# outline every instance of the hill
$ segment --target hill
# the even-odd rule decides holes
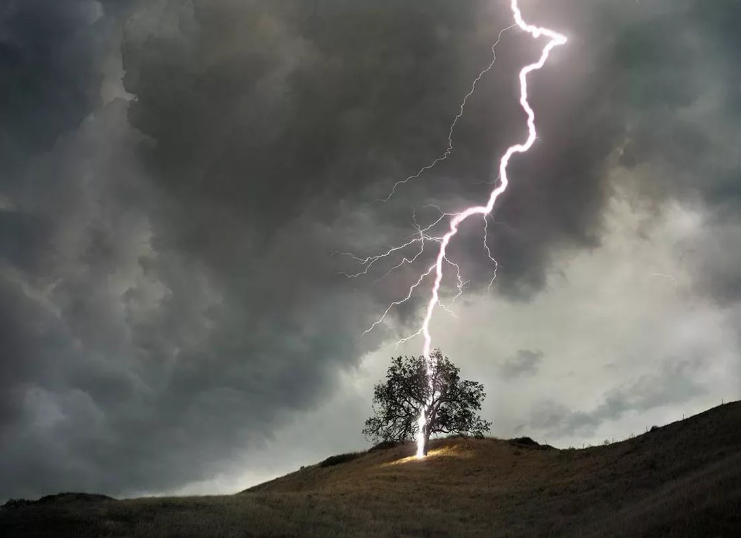
[[[329,458],[323,462],[230,496],[80,501],[34,503],[0,512],[0,536],[221,537],[531,537],[741,537],[741,402],[735,402],[609,446],[562,450],[542,446],[526,438],[513,441],[453,438],[435,441],[428,459],[413,459],[414,446],[404,445]]]

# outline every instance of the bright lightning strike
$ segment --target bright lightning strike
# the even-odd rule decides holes
[[[439,245],[434,264],[421,274],[404,298],[392,303],[383,314],[364,334],[368,333],[384,321],[391,310],[409,300],[427,277],[434,274],[434,280],[422,325],[416,333],[400,341],[399,345],[421,334],[424,338],[423,355],[427,360],[428,383],[432,383],[432,364],[430,359],[432,350],[431,319],[437,306],[445,308],[440,299],[440,290],[446,264],[456,269],[459,297],[465,284],[460,273],[460,267],[447,258],[447,248],[458,232],[460,225],[470,217],[478,215],[484,219],[484,245],[488,258],[499,268],[488,246],[488,219],[498,199],[506,190],[509,184],[507,169],[511,159],[515,154],[528,152],[536,140],[535,114],[528,101],[528,75],[544,66],[553,49],[566,43],[567,37],[552,30],[531,25],[524,21],[517,0],[511,0],[511,7],[516,23],[500,32],[498,40],[492,48],[493,52],[505,31],[516,26],[528,33],[534,38],[547,37],[548,41],[544,48],[538,61],[524,67],[519,73],[520,91],[520,104],[527,116],[528,136],[525,142],[511,146],[501,158],[499,170],[499,186],[492,191],[486,205],[472,206],[458,213],[444,213],[432,224],[423,228],[415,223],[417,234],[403,245],[391,248],[385,253],[363,259],[351,256],[364,267],[363,271],[350,277],[364,275],[378,261],[398,253],[412,245],[419,245],[419,250],[411,259],[404,257],[402,261],[392,268],[389,273],[416,260],[422,254],[427,243],[432,242]],[[493,67],[496,57],[478,76],[461,104],[460,111],[451,125],[448,138],[448,146],[443,155],[413,175],[396,183],[385,201],[390,199],[398,186],[418,177],[448,157],[452,150],[453,130],[463,113],[466,102],[473,93],[479,80]],[[417,457],[424,457],[425,439],[424,431],[427,425],[426,408],[429,403],[422,407],[418,421],[417,444]],[[432,236],[430,230],[445,219],[449,219],[448,231],[442,236]]]

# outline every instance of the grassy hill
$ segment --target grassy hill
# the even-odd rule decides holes
[[[619,443],[580,450],[560,450],[535,444],[491,439],[449,439],[434,441],[428,459],[413,459],[414,446],[406,445],[336,457],[240,493],[227,496],[117,500],[66,495],[0,512],[0,536],[181,537],[498,537],[729,537],[741,537],[741,401],[719,407]]]

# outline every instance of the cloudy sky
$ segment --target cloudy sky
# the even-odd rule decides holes
[[[371,333],[362,335],[415,280],[433,252],[381,279],[401,258],[379,263],[358,279],[344,276],[363,271],[345,251],[365,258],[399,243],[440,214],[486,200],[505,147],[525,138],[525,117],[517,102],[517,71],[537,58],[543,43],[514,28],[503,34],[492,69],[481,79],[453,133],[454,149],[447,160],[396,190],[395,197],[381,204],[393,185],[444,154],[450,126],[475,76],[492,61],[492,43],[513,21],[505,0],[5,0],[0,7],[0,499],[78,490],[116,495],[233,492],[337,453],[367,447],[360,430],[371,409],[372,385],[381,379],[392,355],[422,353],[419,338],[395,348],[396,340],[417,331],[427,298],[423,289]],[[570,39],[531,80],[531,100],[538,116],[539,138],[529,155],[512,160],[510,184],[488,226],[488,246],[500,265],[493,287],[481,219],[464,225],[451,251],[468,286],[448,312],[437,309],[432,324],[434,343],[461,368],[463,377],[484,382],[488,395],[482,412],[499,438],[525,434],[560,447],[622,438],[741,396],[741,79],[741,3],[732,0],[520,0],[526,20],[558,29]],[[442,288],[448,305],[457,291],[450,272]]]

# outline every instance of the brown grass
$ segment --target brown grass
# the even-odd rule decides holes
[[[544,450],[497,440],[452,439],[435,441],[429,456],[423,460],[414,459],[412,445],[372,451],[357,457],[338,457],[332,466],[315,465],[232,496],[176,498],[153,498],[23,507],[0,514],[0,536],[219,537],[532,537],[741,537],[741,403],[734,402],[623,442],[581,450]]]

